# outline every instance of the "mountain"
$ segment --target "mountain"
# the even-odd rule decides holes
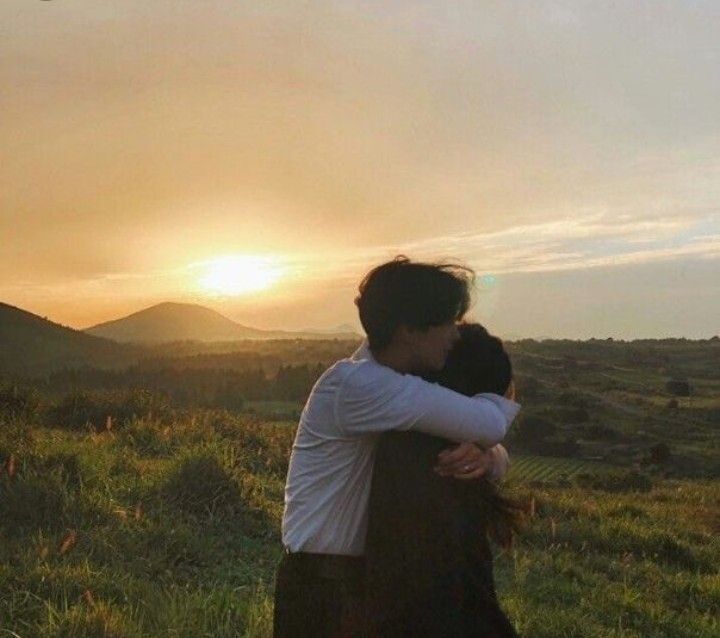
[[[347,335],[357,339],[361,336],[357,331],[357,329],[348,323],[344,323],[332,328],[305,328],[303,332],[313,333],[325,335],[332,334],[338,334]]]
[[[62,368],[70,368],[88,365],[102,367],[120,367],[131,364],[139,358],[140,350],[133,346],[124,345],[63,326],[11,305],[0,302],[0,373],[19,375],[30,375],[41,374]]]
[[[247,340],[287,339],[357,339],[357,335],[352,332],[325,333],[315,332],[296,332],[273,330],[265,330],[244,326],[211,309],[196,304],[164,302],[139,311],[125,317],[93,326],[84,330],[88,334],[113,340],[122,343],[136,343],[153,344],[177,341],[196,341],[209,342]]]

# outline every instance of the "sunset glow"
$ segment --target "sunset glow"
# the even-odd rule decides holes
[[[248,255],[225,255],[196,265],[201,273],[197,281],[201,292],[211,295],[223,295],[232,296],[261,291],[270,288],[281,278],[284,271],[276,259],[271,257]]]
[[[250,327],[301,331],[311,327],[360,326],[355,296],[367,270],[401,253],[417,260],[457,260],[478,272],[477,317],[503,335],[569,338],[711,337],[718,332],[720,253],[720,73],[720,2],[462,2],[357,3],[243,2],[52,2],[0,1],[0,138],[9,149],[0,167],[0,301],[80,330],[167,301],[204,304]]]

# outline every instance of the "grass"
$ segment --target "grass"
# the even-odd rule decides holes
[[[245,406],[247,411],[255,414],[275,420],[282,419],[288,420],[293,426],[297,426],[297,419],[302,411],[304,403],[296,401],[268,400],[254,400],[247,401]]]
[[[608,465],[589,460],[566,458],[556,458],[544,456],[524,455],[513,456],[507,480],[521,481],[525,482],[555,480],[563,478],[570,479],[582,472],[602,471],[606,469]]]
[[[171,636],[180,637],[270,637],[274,570],[279,556],[279,532],[285,474],[294,428],[253,415],[239,416],[222,412],[196,411],[173,420],[136,416],[110,430],[54,428],[8,417],[0,423],[0,465],[13,455],[16,470],[0,474],[0,634],[22,638]],[[713,638],[720,634],[720,540],[720,487],[715,480],[652,480],[646,492],[580,477],[600,475],[605,466],[586,461],[518,456],[508,488],[517,498],[534,503],[534,516],[511,550],[497,554],[497,581],[502,602],[521,635],[532,638],[621,637]]]

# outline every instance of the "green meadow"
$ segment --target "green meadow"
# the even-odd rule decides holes
[[[274,566],[279,557],[279,528],[284,480],[294,428],[253,415],[234,415],[223,411],[197,410],[162,418],[136,417],[97,428],[39,424],[6,416],[0,430],[0,459],[4,460],[0,486],[0,636],[35,637],[270,636]],[[501,600],[521,635],[537,638],[592,637],[714,638],[720,633],[720,596],[720,485],[710,480],[662,479],[643,474],[645,481],[627,480],[633,474],[594,465],[561,459],[521,456],[515,460],[506,489],[527,505],[527,527],[509,550],[497,550],[496,573]]]
[[[0,636],[19,638],[122,637],[270,637],[275,566],[280,556],[280,524],[285,474],[296,423],[304,400],[321,369],[355,347],[351,342],[263,342],[253,350],[156,357],[126,369],[80,368],[0,383]],[[512,462],[505,489],[526,507],[525,527],[509,549],[496,548],[496,576],[501,603],[524,638],[717,638],[720,634],[720,448],[720,380],[717,373],[720,340],[699,341],[523,341],[510,344],[523,411],[506,439]]]

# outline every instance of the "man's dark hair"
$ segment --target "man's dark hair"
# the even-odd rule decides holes
[[[510,358],[499,338],[490,334],[482,325],[475,323],[465,323],[458,325],[460,337],[448,355],[444,368],[439,372],[428,374],[425,378],[467,396],[472,396],[482,392],[486,392],[504,395],[512,380],[512,368]]]
[[[361,323],[367,335],[370,349],[374,351],[381,351],[390,344],[397,328],[401,325],[423,329],[462,319],[470,305],[470,288],[475,275],[470,268],[450,263],[428,263],[414,262],[405,256],[400,255],[391,261],[373,268],[361,281],[355,303],[358,307]]]

